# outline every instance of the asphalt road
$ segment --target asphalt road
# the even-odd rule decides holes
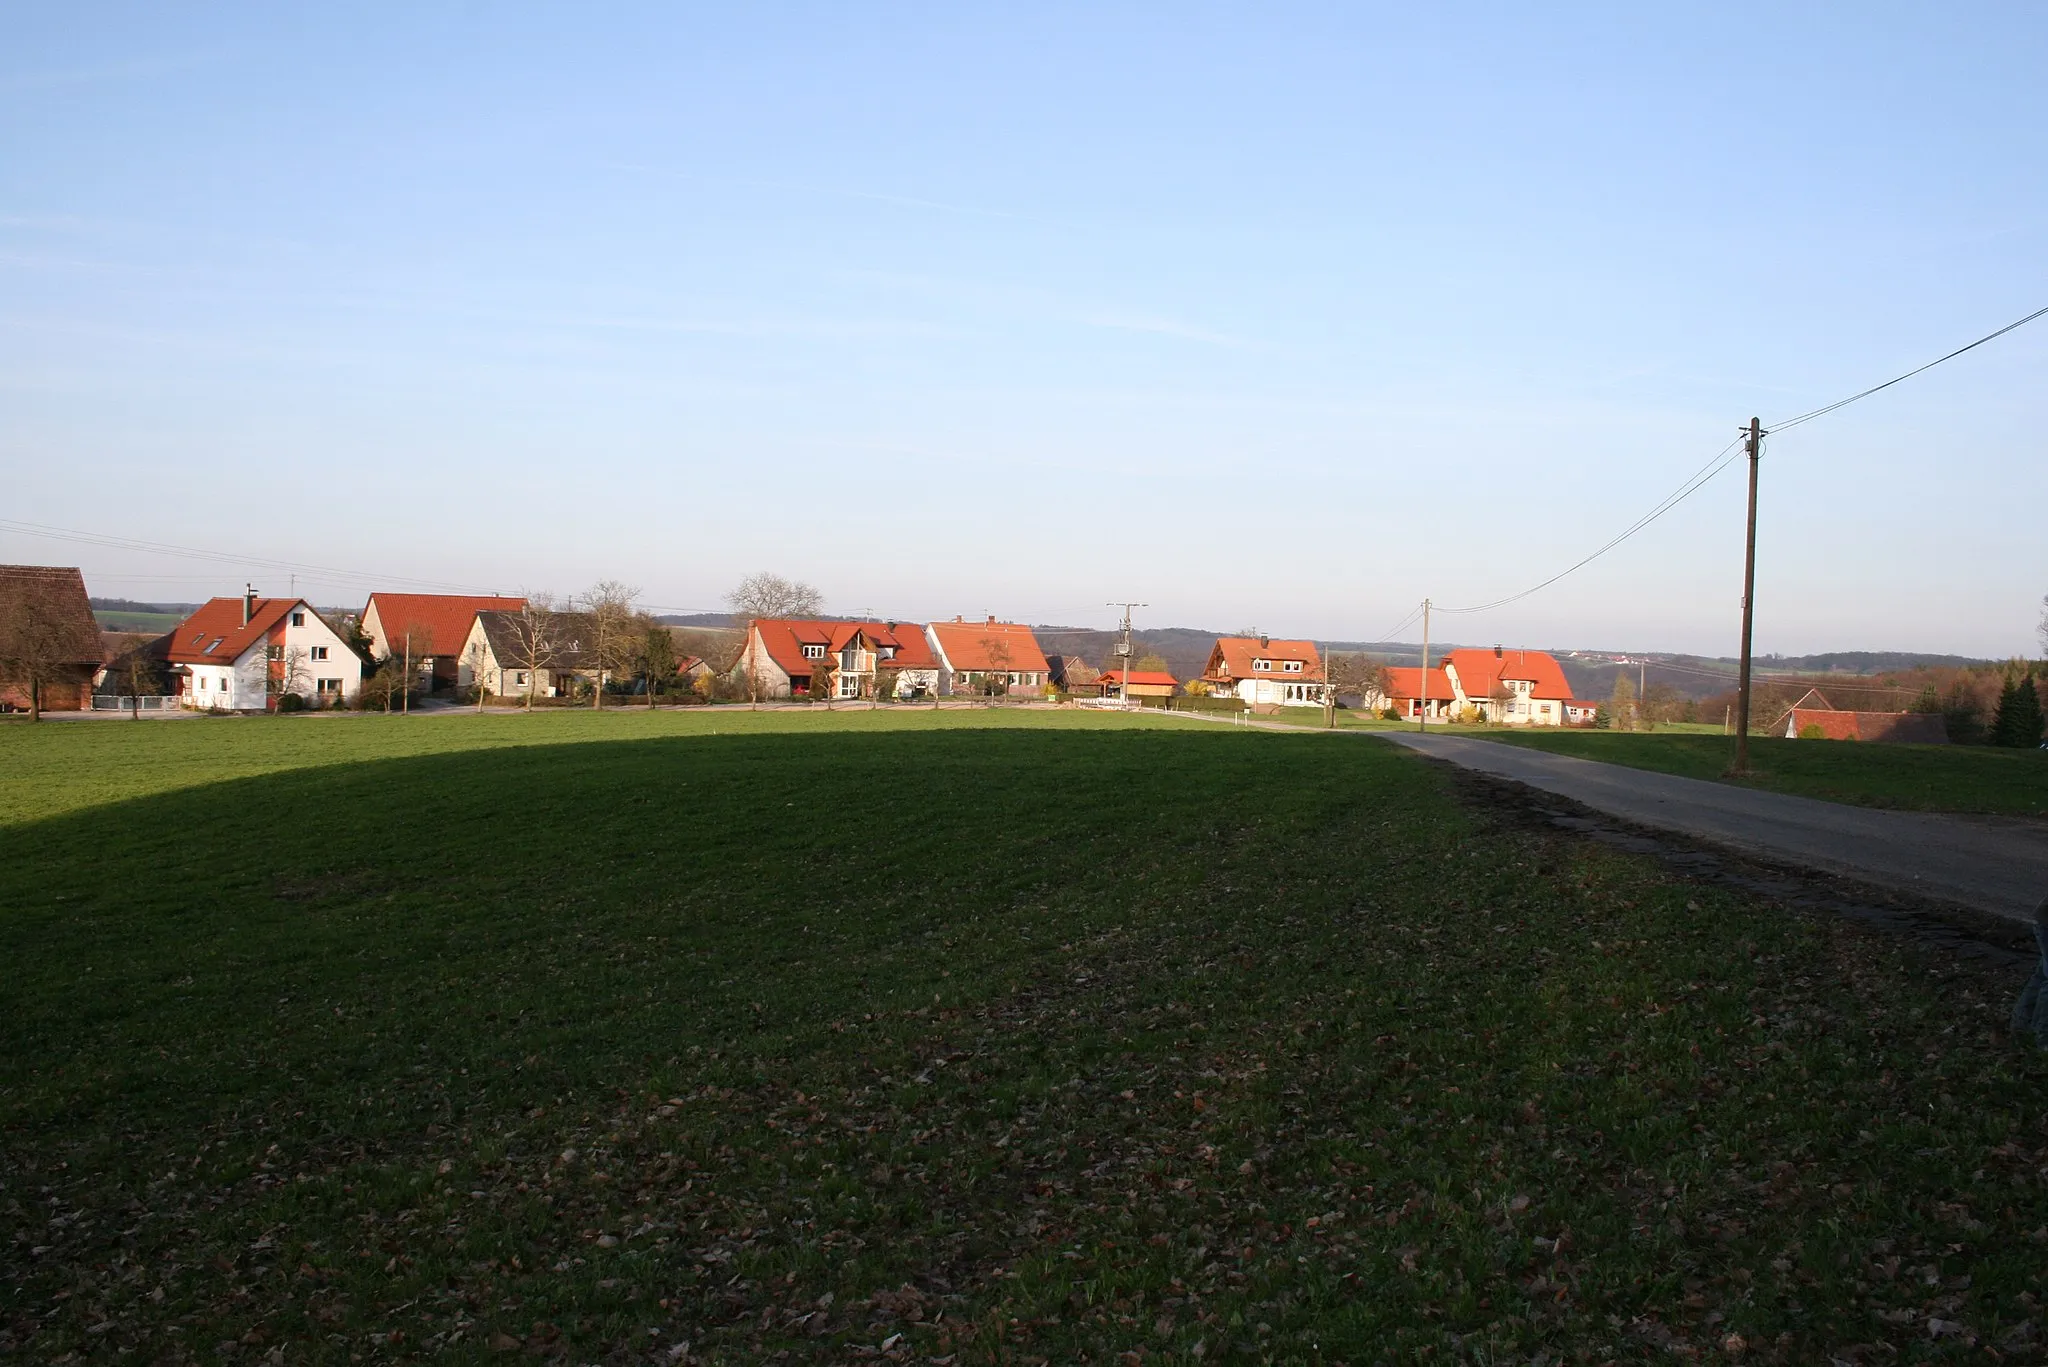
[[[1671,831],[1778,862],[1812,868],[2011,919],[2029,922],[2048,891],[2048,826],[2019,819],[1877,810],[1650,772],[1487,741],[1454,736],[1376,733],[1397,743],[1475,771],[1517,781],[1639,825]]]

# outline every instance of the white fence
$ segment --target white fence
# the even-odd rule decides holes
[[[145,712],[168,712],[176,710],[178,699],[173,696],[144,695],[138,696],[117,696],[94,694],[92,701],[92,711]]]

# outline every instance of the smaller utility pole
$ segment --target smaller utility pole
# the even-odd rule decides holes
[[[1760,446],[1763,433],[1759,419],[1753,416],[1746,433],[1746,451],[1749,468],[1746,544],[1736,728],[1735,756],[1732,770],[1737,776],[1748,772],[1748,747],[1752,700],[1751,688],[1754,583]]]
[[[1420,681],[1420,714],[1418,720],[1419,732],[1426,731],[1427,714],[1429,702],[1428,681],[1429,657],[1429,636],[1431,600],[1426,597],[1423,601],[1423,630]]]
[[[1334,690],[1332,681],[1333,671],[1327,642],[1323,642],[1321,648],[1324,701],[1325,725],[1326,729],[1334,729],[1335,721],[1335,711]]]
[[[1122,611],[1119,643],[1113,648],[1113,653],[1122,659],[1122,682],[1119,701],[1121,707],[1128,707],[1130,700],[1130,676],[1134,654],[1131,610],[1136,607],[1148,607],[1146,602],[1108,602],[1111,607],[1121,607]]]

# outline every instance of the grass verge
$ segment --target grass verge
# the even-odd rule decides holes
[[[1933,811],[2048,817],[2048,752],[1977,746],[1915,746],[1752,737],[1750,777],[1739,782],[1768,790],[1864,806]],[[1663,733],[1635,734],[1577,730],[1540,732],[1499,729],[1468,732],[1476,737],[1692,778],[1736,782],[1725,775],[1733,754],[1733,739],[1727,736]]]

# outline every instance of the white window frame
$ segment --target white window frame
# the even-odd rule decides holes
[[[326,661],[329,657],[329,648],[325,646],[312,646],[310,650],[310,658],[315,661]]]
[[[800,647],[803,659],[816,661],[824,659],[827,652],[824,645],[805,644]]]

